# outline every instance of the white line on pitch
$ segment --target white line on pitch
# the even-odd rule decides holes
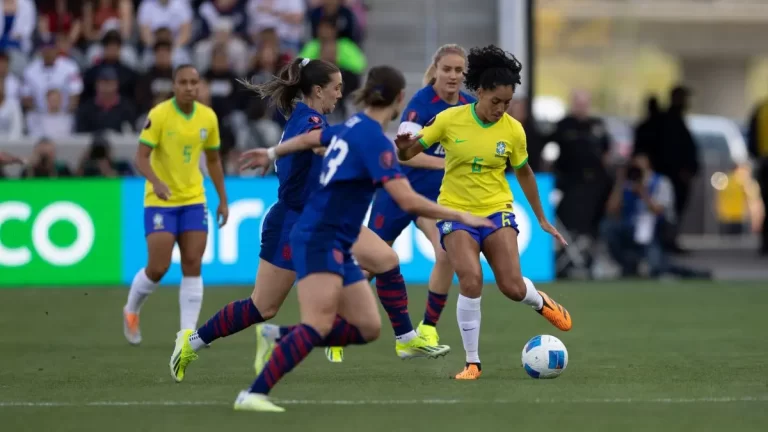
[[[500,399],[492,400],[431,399],[407,400],[274,400],[277,404],[292,405],[435,405],[478,404],[493,404],[497,405],[520,404],[626,404],[634,403],[665,404],[718,403],[751,402],[768,402],[768,395],[763,396],[690,398],[626,398],[558,399],[504,400]],[[15,407],[110,407],[155,406],[225,406],[232,405],[232,402],[217,401],[132,401],[48,402],[0,401],[0,408]]]

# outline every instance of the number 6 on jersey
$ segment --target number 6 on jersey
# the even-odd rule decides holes
[[[326,152],[327,164],[327,170],[321,174],[319,179],[320,184],[324,186],[328,184],[337,171],[339,166],[342,164],[349,152],[349,147],[347,142],[334,136]]]

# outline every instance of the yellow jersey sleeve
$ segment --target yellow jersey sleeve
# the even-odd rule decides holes
[[[443,111],[426,123],[424,127],[419,133],[423,136],[419,141],[422,146],[426,149],[436,143],[441,142],[445,135],[447,126],[450,122],[449,120],[450,114],[449,112]]]
[[[526,135],[523,127],[517,120],[512,119],[511,123],[510,146],[508,150],[508,159],[513,168],[518,169],[522,168],[528,162],[527,143]]]
[[[208,131],[204,146],[204,150],[215,150],[219,149],[221,144],[220,137],[219,125],[217,115],[211,109],[210,114],[211,120],[210,122],[211,126]]]
[[[139,142],[154,149],[160,144],[162,135],[162,125],[165,116],[163,106],[155,106],[149,113],[142,132],[140,133]]]

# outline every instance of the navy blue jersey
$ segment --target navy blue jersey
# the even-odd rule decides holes
[[[412,97],[403,113],[398,133],[408,132],[414,135],[418,134],[425,124],[441,112],[451,107],[468,104],[475,102],[475,98],[464,92],[459,92],[459,102],[455,105],[450,105],[439,97],[432,86],[428,85],[420,90]],[[408,167],[404,166],[403,171],[418,192],[428,196],[432,195],[429,191],[439,189],[443,176],[443,171]],[[446,153],[439,143],[435,144],[423,151],[424,154],[444,158]]]
[[[322,165],[322,158],[311,151],[304,151],[287,155],[276,160],[275,167],[279,181],[278,196],[278,201],[283,203],[289,208],[297,211],[301,211],[310,193],[318,187],[317,179],[320,173]],[[325,116],[299,101],[288,120],[284,130],[281,142],[316,129],[326,128],[328,124]]]
[[[322,172],[319,177],[319,189],[313,192],[293,230],[293,235],[303,236],[312,244],[333,244],[344,249],[350,248],[357,238],[376,188],[391,179],[402,176],[392,141],[385,136],[379,123],[362,113],[358,113],[342,124],[327,128],[322,132],[321,139],[322,144],[328,147],[325,154]]]

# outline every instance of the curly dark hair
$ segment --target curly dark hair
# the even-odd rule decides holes
[[[465,72],[465,84],[466,88],[474,92],[480,89],[491,90],[499,86],[503,86],[510,85],[514,88],[521,83],[521,77],[522,65],[515,56],[494,45],[490,45],[480,48],[472,48],[467,58],[468,62],[467,72]]]

